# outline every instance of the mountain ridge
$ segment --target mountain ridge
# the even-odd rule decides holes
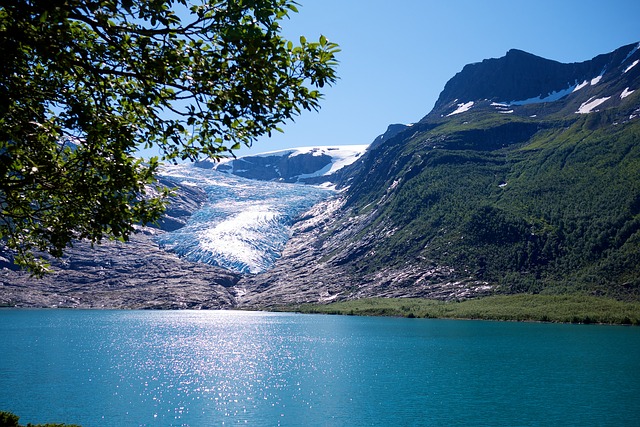
[[[413,125],[393,125],[350,163],[331,174],[330,183],[341,191],[293,219],[290,238],[269,270],[240,275],[209,269],[197,286],[211,283],[215,291],[185,299],[183,290],[165,293],[165,298],[179,298],[183,307],[262,307],[305,302],[322,303],[366,297],[425,297],[452,301],[499,293],[549,293],[578,292],[634,300],[640,299],[640,79],[640,51],[636,42],[570,67],[517,50],[510,50],[505,57],[468,65],[447,83],[433,111]],[[183,232],[193,213],[207,203],[202,192],[190,185],[177,206],[168,215],[163,227]],[[493,95],[488,88],[474,87],[489,80],[476,78],[504,65],[506,70],[527,68],[531,63],[540,83],[534,88],[520,89],[528,79],[491,77],[505,85]],[[0,286],[0,303],[6,303],[7,296],[28,306],[30,298],[15,290],[34,286],[26,274],[4,270]],[[43,285],[34,305],[54,304],[63,295],[72,302],[79,292],[64,287],[65,269]],[[95,283],[142,283],[135,268],[106,271],[98,260],[97,274],[111,276]],[[330,163],[311,152],[309,161],[320,160],[311,174],[326,180],[320,172]],[[134,264],[135,245],[147,249],[149,240],[134,243],[121,262]],[[163,307],[157,291],[146,306]],[[299,183],[304,163],[289,179]],[[176,282],[168,279],[166,287],[176,287]],[[173,278],[176,270],[172,267],[166,273]]]
[[[336,183],[336,172],[356,161],[366,150],[369,145],[333,145],[331,146],[316,146],[292,148],[266,152],[218,161],[207,161],[197,162],[194,166],[206,169],[214,169],[220,172],[227,173],[245,178],[258,180],[317,185],[330,187]]]
[[[635,43],[581,64],[580,69],[597,72],[584,86],[556,98],[518,105],[496,103],[510,97],[502,94],[479,100],[448,92],[462,76],[467,78],[465,85],[478,84],[466,71],[489,65],[489,71],[495,64],[490,61],[469,65],[450,82],[431,113],[411,127],[400,129],[382,140],[341,174],[345,188],[338,201],[327,201],[314,208],[319,214],[296,225],[292,239],[273,269],[255,277],[241,279],[238,286],[244,289],[238,304],[252,306],[334,301],[372,296],[465,299],[496,293],[537,293],[580,292],[636,300],[640,297],[640,140],[639,52]],[[507,60],[521,58],[541,64],[551,64],[552,75],[558,64],[515,50],[507,54]],[[617,67],[601,74],[601,65],[614,62]],[[511,98],[535,96],[541,88]],[[550,84],[543,89],[548,92],[562,88]],[[552,80],[566,84],[566,74]],[[588,103],[605,98],[614,102]]]
[[[563,103],[556,104],[555,108],[544,109],[521,108],[533,104],[550,104],[563,99],[575,98],[583,103],[589,98],[603,98],[603,92],[614,91],[607,84],[614,80],[621,85],[621,80],[631,82],[637,78],[638,68],[634,66],[640,58],[639,43],[633,43],[619,48],[609,53],[599,55],[590,60],[574,63],[563,63],[547,59],[516,49],[509,50],[506,55],[500,58],[485,59],[481,62],[467,65],[451,79],[447,82],[432,111],[424,117],[421,121],[431,121],[465,112],[475,107],[491,107],[503,113],[533,114],[548,116],[559,113],[566,114]],[[622,94],[624,87],[619,87],[614,90]],[[615,96],[610,102],[616,101]]]

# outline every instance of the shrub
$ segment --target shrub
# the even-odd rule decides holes
[[[0,427],[24,427],[19,425],[19,417],[12,413],[5,411],[0,411]],[[71,425],[54,423],[40,424],[36,425],[29,423],[25,427],[81,427],[77,425]]]

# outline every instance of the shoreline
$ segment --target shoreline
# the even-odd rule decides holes
[[[171,307],[171,304],[152,307],[77,307],[55,306],[25,306],[6,304],[0,304],[0,309],[28,310],[32,309],[53,310],[105,310],[140,311],[173,310],[177,311],[192,310],[222,310],[281,312],[312,314],[439,319],[532,322],[578,324],[590,324],[640,326],[640,301],[622,301],[606,297],[572,294],[543,295],[539,294],[513,294],[511,295],[495,295],[459,301],[448,301],[420,298],[370,298],[341,301],[328,304],[312,303],[273,306],[209,307]]]
[[[625,302],[610,298],[573,294],[547,295],[516,294],[512,295],[497,295],[461,301],[445,301],[415,298],[374,298],[337,302],[325,305],[317,304],[303,304],[282,306],[264,309],[268,311],[291,312],[306,314],[348,315],[443,319],[532,322],[578,324],[590,324],[640,326],[640,302]]]

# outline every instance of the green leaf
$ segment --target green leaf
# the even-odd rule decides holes
[[[0,202],[3,217],[0,232],[20,263],[33,271],[46,271],[33,254],[39,251],[59,256],[78,238],[97,243],[104,238],[128,239],[135,223],[152,221],[160,217],[167,194],[151,198],[144,191],[159,168],[156,161],[145,165],[134,158],[139,147],[159,147],[166,162],[226,153],[272,132],[304,110],[318,109],[319,87],[336,82],[336,45],[321,37],[319,45],[300,36],[300,47],[282,37],[277,23],[288,11],[297,12],[297,3],[285,0],[274,2],[213,2],[191,7],[178,17],[172,0],[102,0],[79,0],[70,2],[38,2],[38,14],[34,13],[30,2],[18,2],[0,10],[1,46],[20,46],[11,53],[11,63],[0,69],[0,81],[5,89],[0,117]],[[73,150],[60,141],[74,141]]]

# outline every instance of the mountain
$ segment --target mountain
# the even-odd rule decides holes
[[[74,242],[73,247],[67,249],[63,258],[58,260],[49,258],[53,272],[38,279],[16,268],[9,253],[0,246],[0,306],[147,309],[213,309],[230,307],[236,305],[233,287],[240,278],[240,274],[211,265],[192,262],[160,248],[155,239],[164,232],[178,229],[188,223],[190,216],[207,204],[207,193],[197,187],[161,175],[160,182],[175,189],[176,194],[158,228],[140,227],[139,233],[132,235],[129,242],[108,241],[92,246],[85,242]]]
[[[399,133],[412,127],[414,124],[391,124],[384,133],[378,136],[369,146],[370,150],[376,147],[391,138],[395,136]]]
[[[638,68],[638,44],[632,44],[584,62],[566,64],[546,59],[515,49],[508,51],[504,57],[467,65],[446,84],[433,109],[423,121],[436,121],[442,117],[449,117],[472,110],[483,109],[493,109],[504,114],[524,114],[540,116],[565,115],[576,112],[587,113],[595,109],[612,108],[620,105],[632,89],[637,78]]]
[[[163,166],[159,177],[160,183],[175,189],[175,195],[158,227],[141,227],[128,243],[108,242],[94,246],[77,241],[61,260],[50,259],[54,272],[37,281],[27,273],[16,269],[8,258],[3,258],[0,246],[0,305],[50,307],[103,308],[228,308],[236,305],[235,286],[243,274],[254,274],[267,270],[279,256],[290,235],[290,226],[298,216],[316,203],[333,195],[335,191],[316,186],[251,180],[225,173],[195,167],[189,164]]]
[[[640,51],[637,43],[577,64],[563,64],[513,49],[503,57],[468,65],[448,82],[431,112],[413,125],[392,125],[366,149],[331,147],[297,149],[209,164],[168,166],[161,174],[162,183],[179,188],[174,202],[157,229],[144,228],[129,244],[112,243],[93,250],[79,243],[55,267],[55,273],[39,282],[11,268],[10,258],[0,258],[0,304],[38,306],[180,308],[260,307],[303,302],[325,302],[366,297],[422,297],[457,300],[498,293],[546,293],[579,292],[640,301]]]
[[[219,162],[205,161],[196,163],[197,167],[216,170],[245,178],[267,181],[272,181],[292,183],[299,183],[330,186],[335,182],[335,173],[344,167],[353,163],[366,151],[368,145],[352,145],[350,146],[336,146],[304,147],[268,152],[255,155],[245,156],[234,159],[225,159]]]
[[[261,275],[241,279],[237,286],[244,292],[238,303],[251,306],[343,300],[370,296],[423,297],[446,299],[464,299],[492,293],[551,293],[577,291],[636,300],[640,298],[640,95],[640,52],[636,43],[579,64],[562,64],[512,49],[503,57],[469,65],[448,82],[430,114],[411,127],[397,128],[341,173],[343,193],[314,207],[312,212],[294,226],[294,234],[274,267]]]

